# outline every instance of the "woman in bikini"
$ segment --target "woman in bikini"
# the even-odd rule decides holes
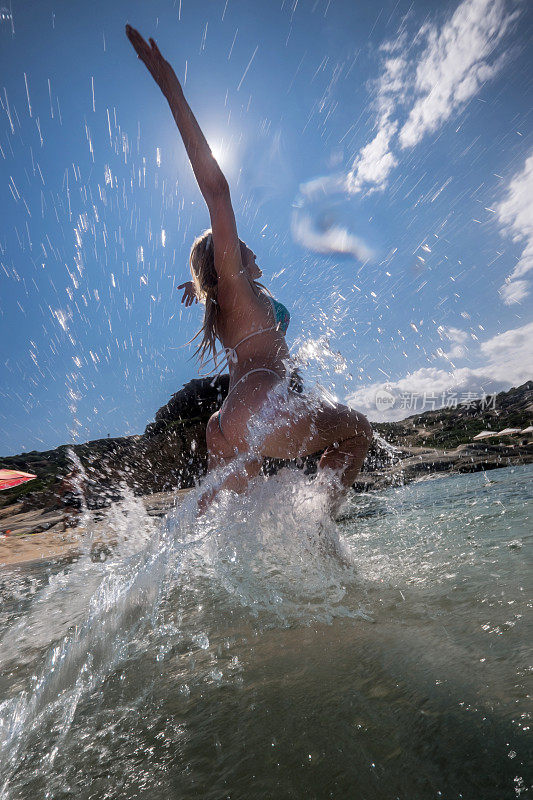
[[[197,352],[201,358],[215,356],[217,339],[221,342],[227,357],[230,376],[229,392],[221,408],[209,420],[206,433],[210,470],[224,466],[224,478],[217,487],[204,493],[200,501],[201,511],[206,508],[221,489],[244,492],[251,478],[259,474],[264,457],[291,459],[322,452],[319,469],[332,471],[336,477],[331,483],[332,502],[336,504],[358,474],[371,441],[371,427],[364,416],[345,406],[311,402],[299,393],[291,380],[290,358],[285,336],[289,316],[285,307],[272,298],[258,282],[262,274],[253,251],[239,239],[228,184],[186,100],[173,68],[163,57],[153,39],[146,42],[138,32],[128,25],[125,33],[167,100],[183,141],[201,192],[209,210],[211,228],[195,240],[191,249],[190,264],[193,281],[179,286],[186,291],[182,301],[188,306],[199,299],[205,303],[204,323],[198,334],[201,338]]]

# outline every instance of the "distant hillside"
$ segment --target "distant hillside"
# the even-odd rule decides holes
[[[88,477],[84,489],[89,507],[98,508],[121,496],[121,484],[126,484],[138,495],[192,486],[197,478],[205,472],[207,461],[205,441],[205,427],[210,416],[220,405],[228,389],[229,379],[227,375],[215,379],[202,379],[192,380],[170,398],[169,402],[157,411],[154,422],[150,423],[142,435],[97,440],[78,445],[63,445],[53,450],[42,452],[34,451],[0,459],[2,467],[30,472],[39,476],[35,480],[0,493],[0,508],[21,500],[23,510],[42,506],[51,508],[58,504],[62,481],[75,465],[69,455],[72,450],[79,459]]]
[[[215,379],[207,378],[190,381],[159,410],[142,435],[98,440],[79,445],[63,446],[44,452],[34,451],[0,459],[2,467],[35,473],[38,477],[34,481],[0,493],[0,508],[16,503],[20,510],[60,507],[65,477],[73,468],[70,450],[80,459],[87,477],[84,486],[84,494],[90,508],[101,508],[120,496],[122,484],[127,484],[138,496],[192,486],[206,470],[205,426],[211,414],[219,407],[228,390],[229,378],[225,375]],[[490,439],[488,443],[471,443],[475,435],[485,429],[500,430],[507,427],[526,428],[533,421],[533,380],[522,386],[496,395],[493,402],[476,401],[467,406],[426,412],[396,423],[376,423],[373,428],[398,450],[393,459],[386,446],[374,441],[358,485],[377,487],[415,478],[420,474],[437,471],[473,471],[516,463],[527,463],[533,460],[531,437],[506,437],[502,440]],[[309,457],[307,467],[310,472],[316,467],[317,457]],[[269,461],[265,469],[272,471],[284,462]]]
[[[481,400],[472,401],[464,405],[422,413],[394,423],[374,423],[374,428],[391,443],[401,446],[418,446],[445,449],[451,449],[472,441],[475,435],[484,430],[498,431],[507,428],[519,428],[523,430],[533,423],[533,381],[528,381],[523,385]],[[491,439],[491,444],[499,440]]]

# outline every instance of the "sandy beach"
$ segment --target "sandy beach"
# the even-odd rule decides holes
[[[89,513],[91,528],[90,534],[84,524],[74,524],[78,520],[72,517],[72,512],[60,510],[48,511],[40,509],[19,513],[11,506],[0,510],[0,531],[11,531],[7,536],[4,532],[0,537],[0,566],[13,566],[57,558],[66,559],[74,557],[84,548],[88,546],[95,550],[111,542],[112,535],[102,518],[102,514]],[[139,498],[149,517],[160,517],[181,500],[191,489],[182,489],[171,492],[163,492]],[[86,539],[90,535],[90,542]]]

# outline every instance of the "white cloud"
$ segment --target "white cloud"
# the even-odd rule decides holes
[[[356,193],[363,190],[365,186],[371,191],[384,187],[389,173],[397,164],[397,160],[390,150],[390,143],[397,129],[397,123],[386,122],[381,124],[377,133],[373,140],[362,149],[356,158],[348,176],[348,185],[349,191]]]
[[[300,185],[299,189],[301,197],[308,201],[317,201],[337,192],[343,192],[346,187],[346,180],[345,176],[341,174],[336,175],[322,176],[310,180],[305,183]]]
[[[338,225],[332,225],[320,228],[314,225],[310,215],[299,210],[294,213],[291,227],[294,240],[308,249],[321,253],[332,253],[352,255],[360,261],[366,261],[374,257],[374,253],[361,238],[348,231],[345,227]]]
[[[440,407],[447,398],[454,394],[459,400],[462,394],[472,393],[477,395],[482,394],[479,378],[466,368],[451,371],[432,367],[417,370],[394,382],[372,384],[357,391],[346,398],[347,404],[366,414],[371,421],[397,421],[413,414]],[[395,399],[394,406],[384,409],[377,409],[376,396],[383,391],[389,392]],[[503,388],[503,386],[490,380],[484,387],[487,392]]]
[[[447,352],[440,348],[437,351],[437,355],[450,361],[460,359],[465,357],[467,353],[466,343],[468,339],[468,335],[466,331],[453,327],[439,326],[438,331],[440,338],[446,342],[452,343],[453,347]]]
[[[482,85],[496,76],[506,60],[505,54],[495,55],[495,50],[501,43],[512,22],[517,18],[519,12],[507,10],[507,0],[463,0],[454,13],[440,28],[435,24],[426,24],[408,41],[405,29],[396,41],[386,43],[381,49],[385,54],[381,75],[377,83],[377,130],[371,142],[361,149],[355,160],[348,176],[348,189],[354,193],[384,189],[390,172],[399,162],[392,149],[396,141],[400,149],[412,148],[422,140],[424,136],[436,130],[478,92]],[[401,127],[398,117],[408,117]]]
[[[427,45],[417,65],[414,92],[417,97],[406,122],[398,134],[401,148],[413,147],[428,133],[433,132],[459,108],[478,92],[479,88],[498,73],[506,58],[500,57],[489,63],[490,58],[517,14],[506,13],[504,0],[465,0],[456,10],[452,17],[439,31],[434,27],[428,28]]]
[[[511,0],[463,0],[452,14],[441,23],[427,22],[417,31],[409,32],[405,25],[396,39],[384,43],[380,48],[382,55],[381,73],[375,85],[376,122],[371,140],[361,148],[346,176],[336,175],[318,178],[300,187],[301,205],[344,191],[369,194],[386,188],[390,173],[399,163],[401,151],[415,147],[427,134],[434,132],[478,93],[481,87],[500,72],[509,54],[500,51],[507,33],[521,11]],[[533,195],[533,156],[530,156],[524,169],[510,184],[507,197],[497,209],[500,224],[515,241],[524,241],[525,245],[520,260],[499,291],[505,304],[520,303],[529,294],[529,282],[522,277],[533,269],[533,205],[529,200]],[[335,226],[323,231],[300,210],[293,217],[293,235],[298,242],[319,252],[351,253],[363,260],[371,255],[366,244],[343,227]],[[450,359],[459,359],[466,354],[464,342],[455,342],[453,347],[440,354]]]
[[[447,352],[442,351],[438,352],[438,354],[450,361],[458,360],[464,358],[467,354],[467,348],[462,345],[456,344]]]
[[[533,377],[533,322],[519,328],[508,330],[482,343],[479,348],[480,365],[476,367],[464,367],[450,370],[433,367],[419,369],[394,382],[371,384],[358,390],[345,399],[349,405],[362,411],[373,421],[394,421],[433,408],[440,408],[453,395],[460,401],[470,395],[480,396],[508,389],[522,384]],[[389,392],[395,399],[394,406],[377,411],[376,404],[376,392]]]
[[[529,293],[530,285],[528,281],[520,280],[512,280],[506,279],[510,282],[503,284],[500,288],[500,294],[505,304],[510,305],[516,303],[520,303]]]
[[[291,224],[292,237],[297,243],[310,250],[324,254],[334,254],[351,255],[361,261],[374,260],[375,254],[371,247],[359,236],[354,233],[343,223],[336,221],[337,214],[335,204],[332,200],[333,195],[346,195],[346,176],[341,173],[314,178],[300,185],[298,197],[295,201]]]
[[[454,327],[450,326],[450,327],[441,326],[437,329],[441,338],[456,343],[464,344],[468,338],[468,333],[461,329]]]
[[[533,270],[533,153],[526,159],[523,169],[513,177],[508,187],[506,197],[496,208],[498,219],[505,233],[511,237],[514,242],[525,243],[524,249],[514,269],[500,290],[501,295],[507,305],[519,302],[529,294],[530,288],[530,282],[522,279],[525,275]]]
[[[533,322],[517,328],[506,331],[480,344],[480,351],[488,360],[488,367],[491,375],[497,379],[523,382],[533,377]]]

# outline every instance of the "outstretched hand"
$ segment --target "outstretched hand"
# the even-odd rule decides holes
[[[176,287],[180,290],[180,289],[184,288],[184,293],[181,301],[187,307],[191,306],[193,302],[198,303],[198,299],[193,281],[188,281]]]
[[[136,29],[127,24],[126,27],[126,35],[134,48],[138,56],[143,62],[158,85],[163,93],[168,98],[176,88],[180,88],[179,82],[171,65],[163,57],[154,39],[150,38],[147,43]]]

